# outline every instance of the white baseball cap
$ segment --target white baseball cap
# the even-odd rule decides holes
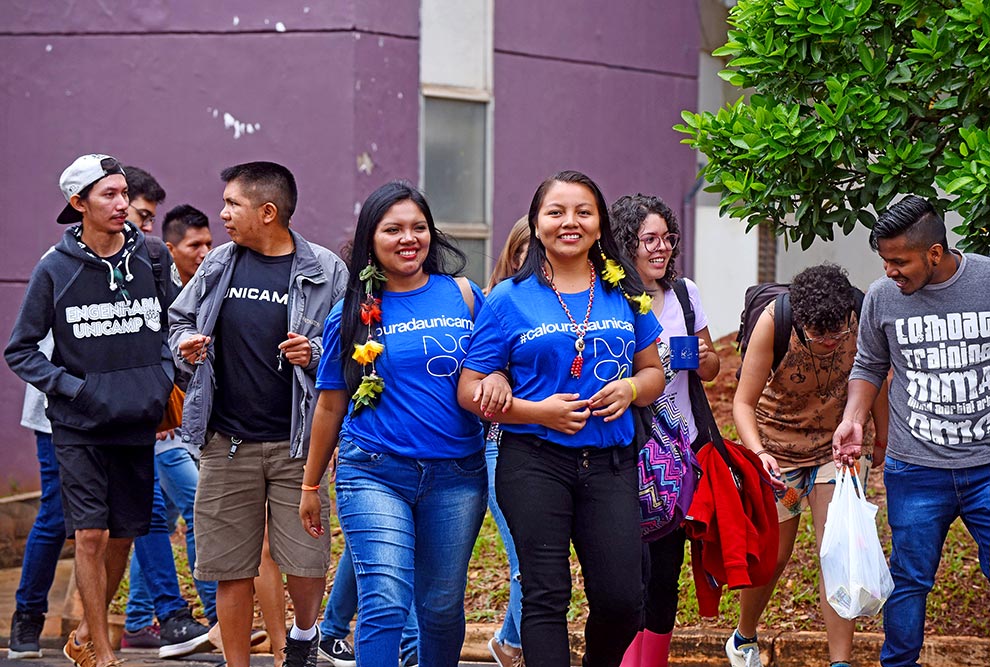
[[[111,156],[102,154],[87,154],[79,157],[63,171],[59,180],[59,186],[67,202],[75,195],[87,187],[108,176],[114,174],[126,174],[119,162]],[[56,219],[59,224],[71,224],[82,220],[82,214],[68,203]]]

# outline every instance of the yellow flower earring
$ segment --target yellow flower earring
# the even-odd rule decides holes
[[[645,292],[637,296],[630,296],[621,284],[621,281],[627,277],[624,269],[620,263],[606,256],[599,240],[598,243],[599,251],[604,264],[604,269],[602,273],[603,280],[620,289],[625,297],[632,307],[634,311],[642,315],[650,312],[652,305],[652,298]]]

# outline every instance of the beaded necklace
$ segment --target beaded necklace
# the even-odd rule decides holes
[[[570,373],[573,378],[579,378],[583,367],[583,352],[585,348],[584,338],[587,332],[595,293],[595,268],[589,259],[590,277],[589,298],[586,313],[583,321],[579,326],[571,314],[562,296],[553,281],[545,266],[543,268],[543,274],[549,283],[573,328],[577,337],[574,346],[576,354],[570,368]]]
[[[387,279],[383,272],[369,259],[368,264],[359,275],[364,287],[365,297],[360,306],[360,320],[369,327],[365,344],[355,343],[351,358],[364,366],[362,380],[351,398],[354,403],[354,412],[365,406],[373,406],[384,390],[384,379],[377,374],[374,362],[384,349],[384,344],[374,339],[374,324],[382,322],[381,299],[374,296],[375,290],[381,288]]]

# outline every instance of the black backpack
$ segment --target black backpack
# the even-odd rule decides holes
[[[789,284],[766,282],[751,286],[745,291],[744,306],[740,316],[740,322],[735,345],[744,359],[752,333],[761,314],[770,302],[774,301],[774,337],[772,371],[776,370],[788,350],[790,331],[794,329],[800,340],[804,342],[803,330],[794,326],[789,297]],[[853,309],[859,319],[864,297],[864,293],[857,288],[853,287],[854,304]],[[741,364],[736,373],[737,380],[741,375]]]

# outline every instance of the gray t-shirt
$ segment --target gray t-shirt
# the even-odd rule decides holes
[[[894,371],[890,392],[890,428],[887,453],[896,460],[937,468],[958,468],[990,464],[990,258],[966,253],[954,275],[944,283],[930,284],[910,295],[902,295],[893,281],[883,277],[872,284],[864,301],[859,332],[859,347],[850,379],[863,379],[880,386],[892,364]]]

